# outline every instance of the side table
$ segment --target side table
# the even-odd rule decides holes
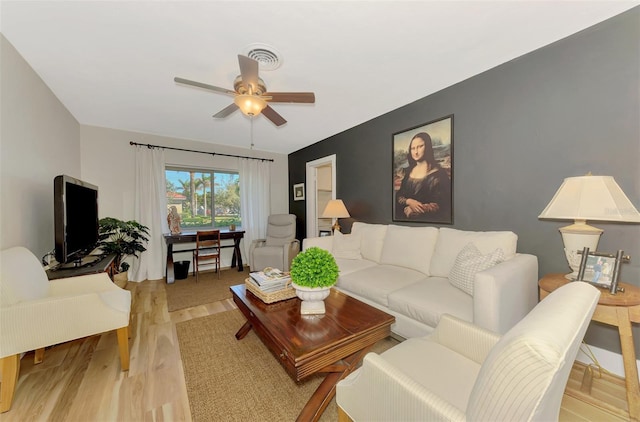
[[[640,420],[640,388],[632,330],[632,322],[640,323],[640,287],[624,283],[618,285],[626,290],[613,295],[606,290],[600,289],[601,295],[592,318],[595,321],[618,327],[625,375],[625,381],[627,393],[627,399],[630,417],[634,420]],[[569,282],[561,272],[545,275],[539,282],[540,301],[557,288]]]

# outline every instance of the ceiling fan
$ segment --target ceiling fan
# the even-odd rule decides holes
[[[261,113],[277,126],[283,125],[287,121],[266,103],[315,103],[315,96],[313,92],[268,92],[265,83],[258,75],[258,61],[242,55],[238,55],[239,65],[241,74],[234,79],[234,90],[219,87],[178,77],[174,77],[175,82],[202,88],[225,94],[234,95],[234,102],[214,115],[213,118],[225,118],[239,108],[245,115],[254,116]]]

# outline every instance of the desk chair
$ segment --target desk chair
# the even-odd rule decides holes
[[[205,231],[197,231],[196,236],[196,248],[193,252],[194,267],[196,275],[196,282],[198,282],[199,272],[199,268],[201,264],[215,264],[218,277],[220,279],[220,253],[221,251],[220,230],[209,230]]]

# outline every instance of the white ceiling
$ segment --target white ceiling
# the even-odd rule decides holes
[[[230,96],[174,83],[174,75],[230,89],[239,72],[237,55],[255,42],[273,46],[283,56],[283,65],[275,71],[259,71],[270,91],[314,91],[316,104],[271,104],[289,122],[278,128],[261,115],[254,120],[254,142],[256,150],[289,153],[333,135],[614,16],[637,5],[639,1],[284,1],[1,1],[0,30],[80,123],[246,148],[250,146],[250,120],[239,111],[220,121],[210,117],[233,101]]]

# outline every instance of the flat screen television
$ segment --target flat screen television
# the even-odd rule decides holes
[[[99,227],[98,218],[98,187],[70,176],[61,175],[54,178],[54,215],[55,237],[55,257],[59,264],[73,263],[73,267],[88,264],[98,259],[94,258],[82,260],[95,248],[98,238]]]

